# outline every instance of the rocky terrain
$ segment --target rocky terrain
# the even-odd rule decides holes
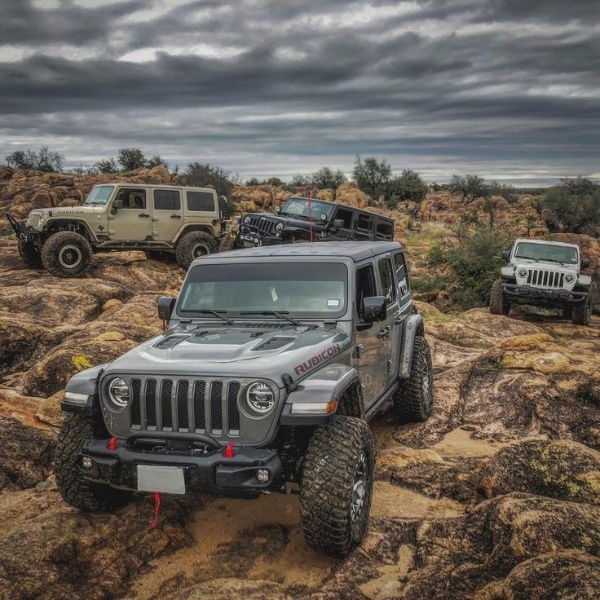
[[[184,273],[174,265],[150,260],[138,252],[97,255],[87,277],[77,280],[56,279],[43,271],[26,269],[19,258],[14,239],[0,237],[0,522],[0,599],[128,599],[297,598],[529,600],[565,598],[580,600],[597,598],[600,581],[600,317],[594,316],[590,327],[577,327],[555,315],[512,311],[510,317],[492,316],[483,308],[456,315],[443,314],[430,304],[419,303],[434,356],[436,409],[427,423],[399,427],[391,414],[373,422],[377,450],[376,481],[369,533],[361,546],[344,561],[311,552],[303,542],[299,524],[297,496],[266,495],[255,501],[202,498],[163,499],[157,527],[152,529],[153,499],[143,496],[114,514],[84,514],[67,506],[56,491],[51,459],[61,419],[59,404],[66,380],[77,371],[114,357],[161,330],[155,309],[158,295],[177,293]],[[429,215],[425,221],[443,221],[442,212]],[[18,201],[31,204],[30,195]]]

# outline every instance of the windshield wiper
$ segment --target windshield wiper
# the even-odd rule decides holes
[[[303,324],[298,321],[289,317],[284,316],[290,312],[288,311],[272,311],[266,310],[268,311],[245,311],[238,313],[241,315],[274,315],[280,319],[285,320],[297,326],[301,326]]]
[[[227,313],[227,311],[223,310],[200,309],[180,309],[180,312],[185,313],[210,314],[219,318],[225,322],[230,325],[234,325],[234,322],[222,315]]]
[[[538,262],[541,260],[536,258],[524,256],[519,255],[515,255],[515,259],[520,259],[531,260],[537,263]]]

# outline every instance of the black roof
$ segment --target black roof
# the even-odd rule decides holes
[[[370,215],[393,223],[394,219],[369,210],[359,208],[351,205],[315,198],[310,199],[305,197],[299,196],[292,196],[286,200],[286,202],[293,199],[309,200],[328,204],[349,209],[358,212]]]
[[[222,253],[206,255],[196,260],[201,261],[205,259],[213,260],[218,259],[228,260],[232,258],[269,257],[345,257],[350,258],[355,262],[377,255],[393,251],[404,250],[400,242],[388,241],[331,241],[327,242],[312,242],[266,246],[236,250]]]

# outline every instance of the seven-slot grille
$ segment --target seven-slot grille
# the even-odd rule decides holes
[[[261,234],[274,235],[276,230],[277,221],[272,220],[264,217],[250,216],[250,221],[244,224],[257,229]]]
[[[531,285],[531,286],[549,288],[563,288],[564,273],[560,273],[555,271],[550,271],[538,269],[528,269],[527,283]]]
[[[136,430],[188,432],[205,433],[211,435],[240,435],[240,417],[238,401],[241,385],[239,381],[230,381],[193,379],[147,378],[149,379],[132,378],[131,383],[132,394],[130,416],[130,429]]]

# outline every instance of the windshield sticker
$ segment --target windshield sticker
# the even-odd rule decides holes
[[[327,359],[334,356],[340,352],[341,348],[340,344],[335,344],[325,350],[319,354],[314,356],[301,364],[294,367],[294,371],[296,375],[300,375],[309,371]]]
[[[336,308],[338,308],[340,304],[340,300],[336,299],[328,299],[327,302],[327,307]]]

